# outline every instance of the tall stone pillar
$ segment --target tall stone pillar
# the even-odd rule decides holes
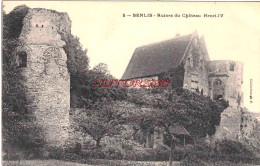
[[[70,101],[70,78],[67,67],[67,56],[63,48],[65,42],[61,39],[60,32],[66,33],[70,33],[71,23],[67,14],[45,9],[29,9],[28,14],[24,17],[22,30],[19,38],[20,44],[16,49],[16,62],[25,78],[25,82],[24,83],[28,90],[27,97],[33,102],[29,105],[29,109],[33,110],[36,119],[35,120],[38,125],[42,127],[46,142],[51,146],[63,147],[68,136]]]

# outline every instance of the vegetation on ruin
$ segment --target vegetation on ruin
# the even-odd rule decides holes
[[[27,90],[24,84],[25,78],[21,75],[21,71],[17,67],[15,63],[15,59],[14,52],[18,44],[18,38],[21,32],[22,25],[22,21],[28,11],[28,7],[24,6],[18,6],[13,11],[8,14],[3,13],[3,34],[2,57],[3,61],[2,82],[2,126],[3,146],[3,150],[6,154],[7,159],[15,156],[9,156],[16,152],[20,153],[21,149],[23,150],[27,150],[27,153],[38,153],[34,150],[43,146],[44,142],[42,133],[41,128],[34,123],[33,110],[28,109],[28,105],[34,102],[26,97]]]

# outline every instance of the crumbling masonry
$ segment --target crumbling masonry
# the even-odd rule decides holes
[[[70,78],[67,67],[67,56],[63,49],[65,42],[61,38],[59,32],[70,33],[71,26],[71,22],[67,14],[45,9],[30,9],[23,20],[23,25],[19,40],[20,44],[16,49],[16,62],[25,78],[25,85],[28,89],[27,97],[33,99],[33,104],[29,104],[29,109],[34,110],[36,121],[44,130],[45,139],[50,146],[63,146],[68,137],[69,121],[70,97]]]

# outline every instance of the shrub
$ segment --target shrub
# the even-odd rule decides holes
[[[169,160],[170,152],[170,148],[169,148],[165,146],[160,146],[162,147],[157,147],[154,149],[156,153],[156,157],[155,160],[158,161],[165,161]]]
[[[4,149],[3,152],[3,159],[6,160],[20,160],[25,159],[27,160],[39,158],[41,157],[41,150],[40,148],[22,149],[18,147],[14,147],[12,146],[7,149]]]
[[[81,156],[75,153],[65,153],[63,157],[64,160],[69,161],[81,162],[84,161],[84,157]]]
[[[183,148],[177,147],[176,147],[173,152],[173,160],[179,161],[183,159],[184,157],[185,152]]]
[[[124,157],[122,150],[122,148],[114,147],[116,146],[109,146],[105,148],[104,151],[105,156],[106,154],[105,158],[115,160],[119,160],[123,159],[123,155]]]
[[[254,155],[252,151],[248,150],[250,149],[246,147],[246,146],[241,143],[236,141],[225,140],[217,142],[216,141],[216,146],[219,153],[227,155],[241,154],[254,156],[252,155]]]
[[[229,161],[235,163],[243,162],[246,163],[251,163],[257,160],[257,158],[253,152],[245,145],[240,142],[228,140],[224,140],[222,141],[216,142],[216,150],[217,154],[216,155],[222,160]]]
[[[151,157],[149,156],[151,155],[148,150],[149,149],[143,148],[136,148],[136,146],[133,150],[129,151],[125,151],[125,154],[124,159],[129,160],[142,161],[147,160],[149,161]]]
[[[189,154],[191,155],[186,155],[188,156],[184,158],[186,159],[182,160],[182,161],[180,165],[183,166],[205,166],[207,165],[194,154]]]
[[[65,158],[63,157],[65,153],[66,152],[62,149],[57,147],[48,146],[45,146],[42,150],[41,154],[42,153],[41,157],[42,155],[42,158],[47,159],[61,159]]]
[[[226,140],[216,142],[216,149],[212,149],[207,146],[203,145],[197,146],[195,147],[190,151],[186,153],[184,158],[183,163],[193,162],[200,161],[200,160],[210,162],[216,163],[217,162],[223,161],[235,163],[242,163],[240,162],[247,163],[255,163],[259,160],[256,157],[249,148],[246,147],[246,146],[239,142]]]

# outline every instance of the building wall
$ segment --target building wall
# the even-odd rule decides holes
[[[248,112],[248,110],[244,108],[242,111],[241,122],[240,128],[241,132],[241,137],[243,137],[239,139],[242,141],[247,141],[247,142],[255,147],[256,147],[260,148],[260,118],[257,116],[260,116],[250,112]]]
[[[214,138],[217,139],[221,140],[224,139],[234,140],[238,140],[239,136],[240,136],[240,132],[241,116],[242,115],[241,108],[228,107],[228,108],[221,113],[221,118],[220,125],[218,126],[216,126],[216,130]]]
[[[183,88],[193,91],[195,91],[198,89],[200,94],[203,93],[203,95],[207,95],[208,93],[208,76],[207,69],[205,65],[206,61],[205,61],[203,53],[196,38],[194,38],[191,43],[191,44],[186,53],[185,57],[183,61],[184,63],[184,67],[185,71],[184,76]]]
[[[218,93],[219,91],[219,85],[215,85],[217,84],[217,82],[221,81],[221,86],[222,86],[224,90],[224,94],[223,96],[225,100],[229,101],[229,106],[235,107],[239,105],[243,107],[243,103],[241,88],[243,81],[243,64],[240,62],[224,60],[220,60],[222,61],[212,61],[208,62],[209,82],[209,95],[213,100],[214,98],[214,94]]]
[[[24,83],[28,89],[28,94],[26,94],[29,99],[33,100],[33,102],[29,107],[35,111],[36,123],[43,127],[46,136],[45,138],[49,145],[56,146],[60,146],[64,145],[66,140],[68,137],[69,119],[70,99],[70,77],[67,68],[67,56],[62,47],[66,44],[61,39],[61,35],[57,32],[61,31],[65,33],[70,33],[70,21],[67,14],[57,12],[45,9],[30,9],[23,21],[23,28],[19,39],[21,44],[16,49],[17,59],[20,52],[26,52],[27,56],[27,67],[21,68],[23,74],[26,80]]]
[[[248,112],[247,108],[235,107],[228,107],[221,115],[221,120],[220,125],[216,127],[216,132],[214,136],[212,137],[211,141],[213,142],[216,140],[221,140],[225,139],[239,141],[250,145],[258,150],[260,150],[260,118],[255,114],[251,112]]]

